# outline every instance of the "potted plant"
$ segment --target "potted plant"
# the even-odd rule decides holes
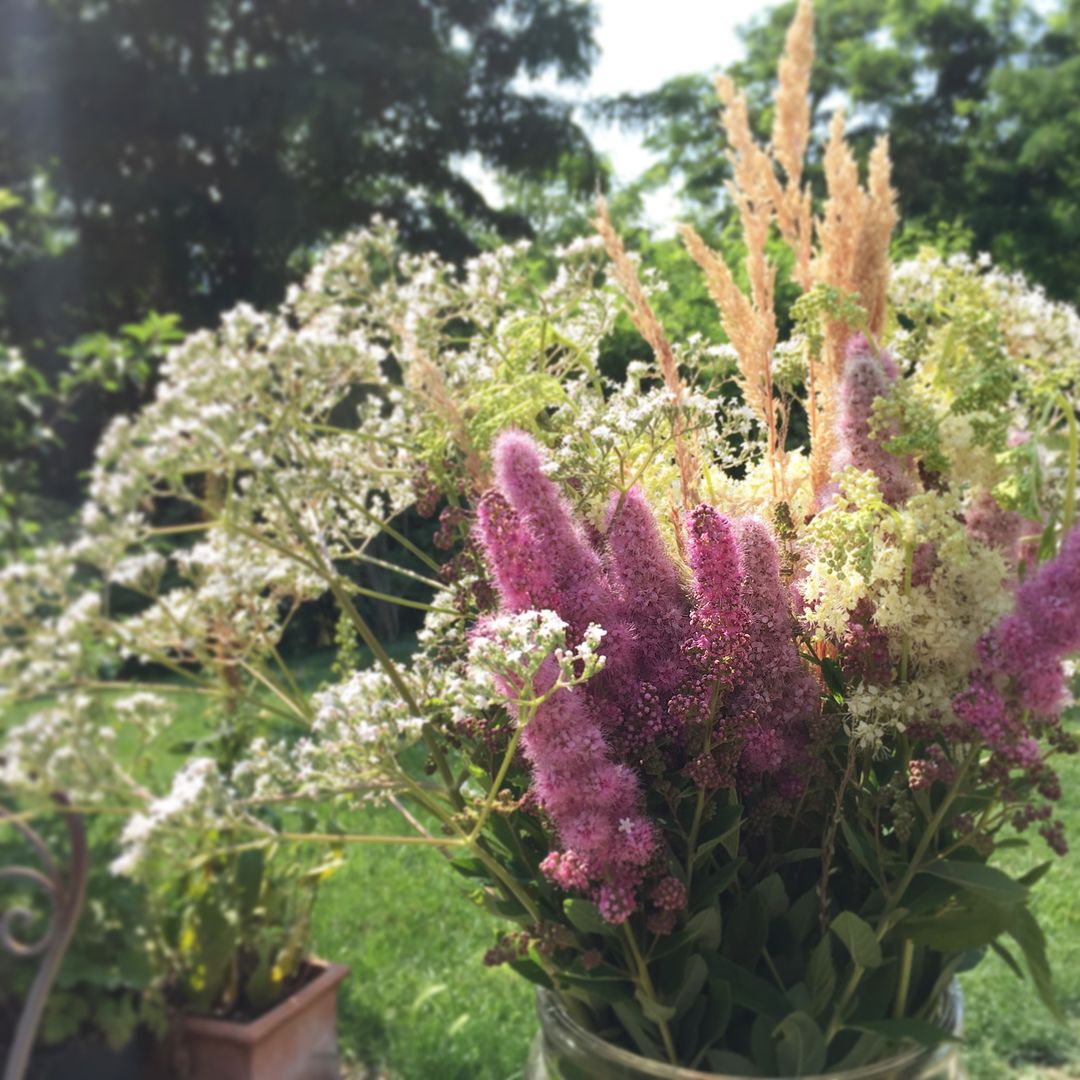
[[[207,756],[188,759],[173,782],[171,802],[158,801],[147,814],[135,814],[125,826],[125,852],[111,865],[114,874],[135,878],[147,891],[159,971],[158,988],[170,1008],[170,1027],[158,1054],[159,1069],[183,1078],[209,1076],[250,1080],[337,1077],[336,992],[348,969],[312,957],[308,931],[318,886],[341,862],[318,849],[229,832],[229,799],[236,798],[218,761]]]

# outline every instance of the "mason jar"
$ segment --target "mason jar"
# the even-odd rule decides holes
[[[607,1042],[577,1024],[554,993],[541,989],[536,996],[541,1028],[532,1045],[525,1072],[525,1080],[746,1080],[740,1077],[677,1066],[639,1056],[631,1051]],[[900,1050],[888,1058],[857,1068],[803,1076],[802,1080],[965,1080],[959,1043],[950,1041],[933,1048],[918,1046]],[[947,992],[936,1020],[942,1028],[958,1039],[963,1032],[963,1003],[960,989],[955,980]]]

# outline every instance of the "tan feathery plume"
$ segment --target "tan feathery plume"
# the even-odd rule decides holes
[[[813,232],[812,196],[809,187],[802,188],[803,165],[811,127],[810,84],[814,55],[814,22],[812,0],[800,0],[795,16],[787,31],[784,52],[779,62],[777,91],[774,98],[775,116],[771,140],[772,156],[784,171],[785,180],[782,189],[777,180],[774,198],[778,225],[785,240],[792,249],[796,258],[794,277],[804,291],[812,286],[811,263]]]
[[[833,116],[824,161],[828,195],[822,216],[817,223],[818,255],[813,264],[814,281],[856,295],[868,315],[867,330],[875,340],[884,328],[890,265],[889,246],[897,218],[895,192],[891,186],[891,171],[887,139],[879,139],[870,157],[867,189],[860,186],[857,163],[844,136],[844,113],[839,108]],[[817,493],[828,483],[837,442],[838,405],[837,396],[851,330],[846,323],[835,319],[826,324],[822,361],[813,371],[815,400],[808,404],[814,432],[811,459],[811,481]]]
[[[645,294],[632,261],[627,253],[622,239],[612,224],[605,199],[599,197],[596,203],[597,216],[593,224],[601,238],[612,265],[614,277],[630,307],[630,317],[638,331],[652,349],[666,386],[676,404],[676,414],[673,426],[673,435],[676,461],[679,471],[684,505],[689,508],[698,501],[699,460],[696,436],[687,429],[681,408],[686,392],[671,346]]]
[[[892,234],[897,221],[896,193],[891,184],[891,163],[887,136],[883,135],[876,142],[869,159],[866,212],[863,219],[857,258],[856,289],[868,314],[868,329],[878,339],[884,330],[887,308],[887,295],[890,267],[889,251]]]
[[[773,472],[774,494],[778,494],[777,459],[780,455],[776,409],[772,388],[771,361],[777,338],[773,298],[774,269],[765,262],[764,268],[765,280],[759,283],[759,290],[752,288],[752,300],[738,286],[724,260],[706,244],[692,227],[683,224],[680,231],[689,253],[705,273],[708,289],[719,310],[724,331],[736,351],[740,386],[744,397],[768,432],[768,458]],[[760,289],[762,305],[757,302]]]

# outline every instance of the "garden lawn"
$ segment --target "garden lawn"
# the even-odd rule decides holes
[[[532,987],[507,969],[484,967],[481,957],[494,940],[498,922],[467,898],[468,883],[445,865],[445,859],[432,850],[365,845],[350,850],[347,864],[323,886],[315,917],[315,943],[320,954],[351,966],[353,976],[341,987],[339,1037],[347,1060],[400,1080],[505,1080],[520,1075],[535,1027]],[[971,1080],[1080,1077],[1080,757],[1062,762],[1063,814],[1076,854],[1059,861],[1036,887],[1035,910],[1047,933],[1057,989],[1070,1026],[1062,1028],[1047,1014],[1029,980],[1021,981],[993,954],[963,978],[967,1024],[966,1062]],[[395,832],[400,828],[393,811],[372,811],[349,824],[366,831]],[[1034,833],[1031,850],[1009,852],[1014,870],[1053,857]]]

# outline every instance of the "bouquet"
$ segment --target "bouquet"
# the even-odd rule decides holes
[[[331,812],[374,799],[398,806],[413,833],[400,839],[442,849],[477,900],[508,924],[486,957],[536,982],[576,1027],[652,1061],[747,1075],[803,1075],[876,1061],[911,1043],[933,1047],[952,1037],[949,998],[953,977],[992,949],[1056,1010],[1044,938],[1027,901],[1048,860],[1015,879],[994,865],[997,852],[1040,838],[1064,855],[1053,756],[1077,750],[1068,726],[1070,658],[1080,647],[1080,534],[1076,522],[1080,317],[983,261],[925,253],[894,268],[888,252],[897,217],[886,141],[873,148],[864,187],[837,109],[821,162],[827,191],[818,209],[805,173],[813,10],[803,0],[786,39],[768,146],[754,140],[745,99],[725,78],[718,85],[731,155],[730,199],[744,230],[745,266],[733,269],[689,227],[682,239],[704,274],[728,343],[669,342],[656,313],[661,284],[628,254],[601,203],[596,237],[562,250],[546,279],[519,248],[479,256],[460,274],[431,257],[402,256],[385,224],[331,247],[276,314],[237,310],[218,333],[197,335],[171,353],[156,401],[105,437],[79,541],[5,573],[10,666],[27,697],[48,688],[49,704],[8,731],[3,778],[20,791],[63,785],[91,803],[121,790],[133,813],[117,870],[137,877],[170,853],[183,831],[259,848],[326,837],[288,824],[290,802]],[[182,800],[127,772],[114,754],[69,749],[99,744],[101,651],[107,645],[133,663],[165,665],[223,700],[238,753],[181,771]],[[339,611],[339,636],[368,646],[377,664],[306,693],[279,648],[298,610],[329,595]],[[373,599],[424,613],[416,653],[406,665],[393,660],[370,625]],[[653,355],[609,379],[600,359],[621,308]],[[778,249],[799,293],[784,341],[775,307]],[[408,506],[439,519],[435,560],[401,519]],[[166,686],[123,707],[159,724],[169,715]],[[102,586],[138,596],[126,613],[102,605]],[[394,840],[335,831],[336,844]],[[162,538],[197,540],[165,554]]]

